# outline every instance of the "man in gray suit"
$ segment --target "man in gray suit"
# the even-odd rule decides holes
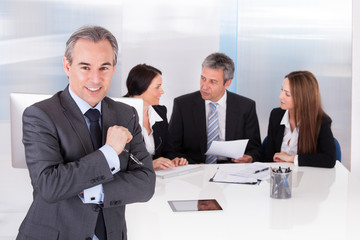
[[[116,67],[118,47],[115,37],[106,29],[96,26],[88,26],[79,29],[67,40],[65,55],[63,59],[64,69],[69,79],[69,85],[51,98],[28,107],[23,113],[23,142],[25,146],[26,160],[33,187],[33,203],[20,227],[17,239],[42,239],[46,240],[57,239],[67,240],[72,239],[128,239],[125,220],[125,204],[148,201],[154,193],[155,177],[151,158],[144,145],[136,110],[129,106],[112,100],[106,97]],[[97,113],[96,121],[87,115],[88,111]],[[94,128],[98,130],[98,137],[94,138]],[[135,156],[130,159],[128,151]]]
[[[255,102],[248,98],[226,91],[231,84],[235,69],[233,61],[229,57],[222,53],[214,53],[207,56],[202,65],[202,71],[200,81],[200,90],[174,99],[173,111],[169,125],[170,138],[172,141],[175,152],[180,156],[184,157],[191,163],[248,163],[261,160],[261,147],[259,126],[256,111]],[[220,156],[204,156],[213,139],[219,141],[225,141],[243,139],[249,139],[244,155],[236,159],[230,159]]]

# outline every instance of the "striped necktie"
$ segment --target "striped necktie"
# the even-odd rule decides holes
[[[219,125],[217,107],[218,103],[216,103],[210,102],[210,111],[208,119],[207,138],[207,148],[208,150],[211,145],[211,143],[215,140],[219,140]],[[207,154],[205,163],[209,164],[213,164],[217,163],[217,156],[213,155],[208,155]]]

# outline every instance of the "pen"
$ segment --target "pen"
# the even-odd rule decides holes
[[[257,173],[265,171],[269,169],[269,167],[266,167],[266,168],[258,170],[255,171],[254,174],[258,174]]]
[[[130,158],[137,164],[142,165],[144,164],[139,160],[131,153],[125,148],[124,147],[123,151],[129,153]]]
[[[208,180],[211,182],[212,182],[219,169],[219,167],[217,167],[217,169],[213,177]]]

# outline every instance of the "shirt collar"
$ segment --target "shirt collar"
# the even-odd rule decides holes
[[[217,102],[219,106],[224,107],[226,106],[227,95],[227,91],[226,90],[224,94]],[[206,105],[207,105],[213,101],[207,100],[205,100]]]
[[[290,128],[289,115],[288,110],[286,110],[284,115],[283,116],[282,121],[281,119],[280,125],[285,125],[286,128]]]
[[[148,111],[150,126],[152,126],[156,123],[154,122],[159,122],[163,121],[163,120],[151,105],[150,104]]]
[[[78,96],[73,92],[72,91],[70,87],[68,88],[71,96],[77,105],[80,109],[82,113],[83,114],[84,114],[91,108],[93,108],[92,106],[90,105],[85,101]],[[98,109],[101,115],[101,100],[93,109]]]

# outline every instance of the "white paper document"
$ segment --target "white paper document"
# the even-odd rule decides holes
[[[220,156],[237,159],[243,156],[248,142],[248,139],[241,139],[243,140],[223,141],[213,141],[210,147],[206,153],[204,154],[207,155],[213,155]]]
[[[255,163],[243,165],[244,164],[237,164],[223,165],[219,166],[213,178],[209,180],[215,182],[234,183],[253,184],[258,183],[263,180],[266,180],[270,178],[270,163],[263,163],[255,162]]]
[[[155,172],[157,177],[164,178],[166,178],[178,176],[188,174],[192,172],[193,172],[201,170],[201,166],[199,165],[183,165],[185,166],[180,166],[172,168],[170,168],[162,170],[156,170]]]

